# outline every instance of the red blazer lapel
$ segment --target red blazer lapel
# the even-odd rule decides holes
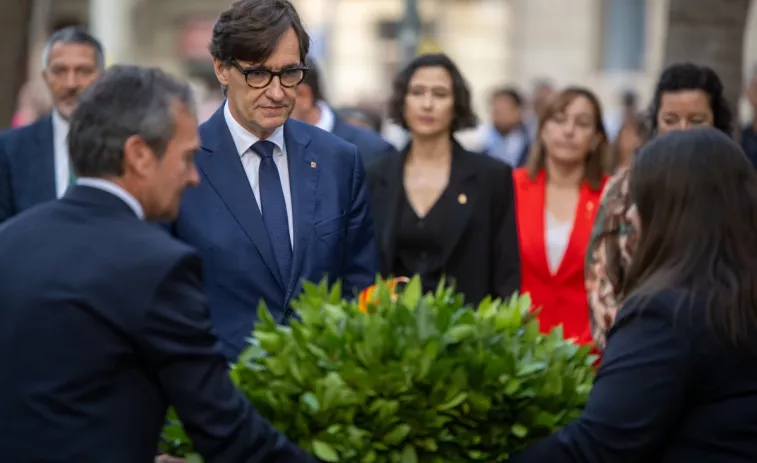
[[[524,272],[533,272],[547,278],[551,276],[546,256],[545,237],[545,214],[546,174],[542,171],[533,179],[529,178],[528,171],[524,168],[514,170],[514,180],[518,234],[521,253],[521,263]]]
[[[578,272],[583,276],[584,258],[596,214],[600,194],[602,190],[592,190],[587,182],[583,182],[579,192],[579,198],[569,241],[562,260],[557,272],[555,278],[562,280],[570,277]]]
[[[524,271],[531,271],[550,279],[563,280],[578,272],[583,276],[584,257],[595,218],[602,189],[593,190],[586,181],[580,186],[579,199],[568,245],[556,274],[552,275],[547,261],[545,235],[546,181],[546,175],[543,170],[533,179],[529,178],[527,170],[522,168],[514,170],[514,184],[516,196],[516,206],[518,233],[521,251],[521,260]]]

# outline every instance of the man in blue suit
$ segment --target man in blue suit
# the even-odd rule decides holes
[[[370,130],[349,124],[329,106],[326,100],[317,63],[309,56],[306,61],[308,71],[303,81],[297,88],[297,93],[295,109],[292,114],[293,118],[303,121],[327,131],[355,145],[363,160],[364,165],[367,166],[391,154],[396,154],[396,149],[378,134]]]
[[[77,103],[79,94],[100,76],[104,65],[103,49],[100,43],[91,35],[80,29],[69,27],[58,31],[51,36],[45,46],[43,56],[43,77],[52,95],[54,108],[51,114],[29,125],[0,134],[0,223],[17,214],[35,205],[61,197],[74,180],[70,167],[66,139],[68,132],[68,120]]]
[[[4,461],[19,463],[62,462],[91,462],[128,463],[153,461],[168,404],[174,405],[197,451],[209,461],[306,463],[314,461],[266,422],[233,385],[210,320],[201,286],[201,260],[194,250],[143,220],[169,220],[176,216],[183,189],[200,181],[193,159],[200,146],[190,87],[157,70],[115,65],[84,94],[72,118],[69,142],[72,164],[80,178],[61,200],[49,202],[27,211],[0,225],[0,408],[0,454]]]
[[[354,145],[308,124],[288,119],[294,107],[296,87],[308,72],[304,64],[310,40],[293,5],[287,0],[241,0],[220,15],[214,28],[210,49],[217,77],[227,95],[227,100],[200,129],[201,148],[196,160],[203,181],[198,188],[188,191],[183,198],[179,218],[170,226],[174,235],[199,250],[204,262],[206,291],[215,328],[228,359],[234,359],[241,353],[254,326],[258,303],[264,301],[276,320],[285,324],[291,315],[290,302],[301,290],[302,281],[342,280],[344,295],[350,297],[373,282],[378,269],[378,256],[363,163]]]

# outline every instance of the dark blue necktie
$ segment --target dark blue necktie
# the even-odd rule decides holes
[[[278,170],[273,158],[275,144],[269,141],[263,140],[255,143],[252,147],[252,151],[261,157],[261,162],[259,168],[259,189],[262,218],[268,233],[282,280],[286,286],[290,275],[292,262],[292,250],[289,231],[286,204]]]

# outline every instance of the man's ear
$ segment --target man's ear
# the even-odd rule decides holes
[[[214,57],[213,61],[213,65],[215,74],[220,84],[224,86],[228,86],[229,78],[230,67],[220,60]]]

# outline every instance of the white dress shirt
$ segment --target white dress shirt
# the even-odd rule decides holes
[[[112,182],[98,178],[83,177],[77,179],[76,184],[98,189],[109,193],[119,198],[128,205],[139,219],[144,219],[144,212],[141,205],[134,196],[118,185]]]
[[[62,197],[68,188],[70,179],[70,161],[68,149],[67,138],[69,130],[69,124],[57,111],[53,111],[52,116],[53,129],[54,157],[56,192],[58,198]]]
[[[261,161],[260,156],[251,150],[252,145],[260,139],[248,131],[234,119],[226,103],[224,107],[224,117],[230,132],[256,200],[259,212],[261,208],[259,178],[259,168]],[[282,126],[277,128],[267,140],[275,144],[273,159],[278,170],[286,206],[290,239],[290,244],[294,246],[292,202],[287,154]]]
[[[323,130],[331,133],[333,131],[335,122],[335,115],[333,111],[328,104],[323,101],[318,101],[317,104],[320,110],[320,117],[315,127],[321,128]]]

